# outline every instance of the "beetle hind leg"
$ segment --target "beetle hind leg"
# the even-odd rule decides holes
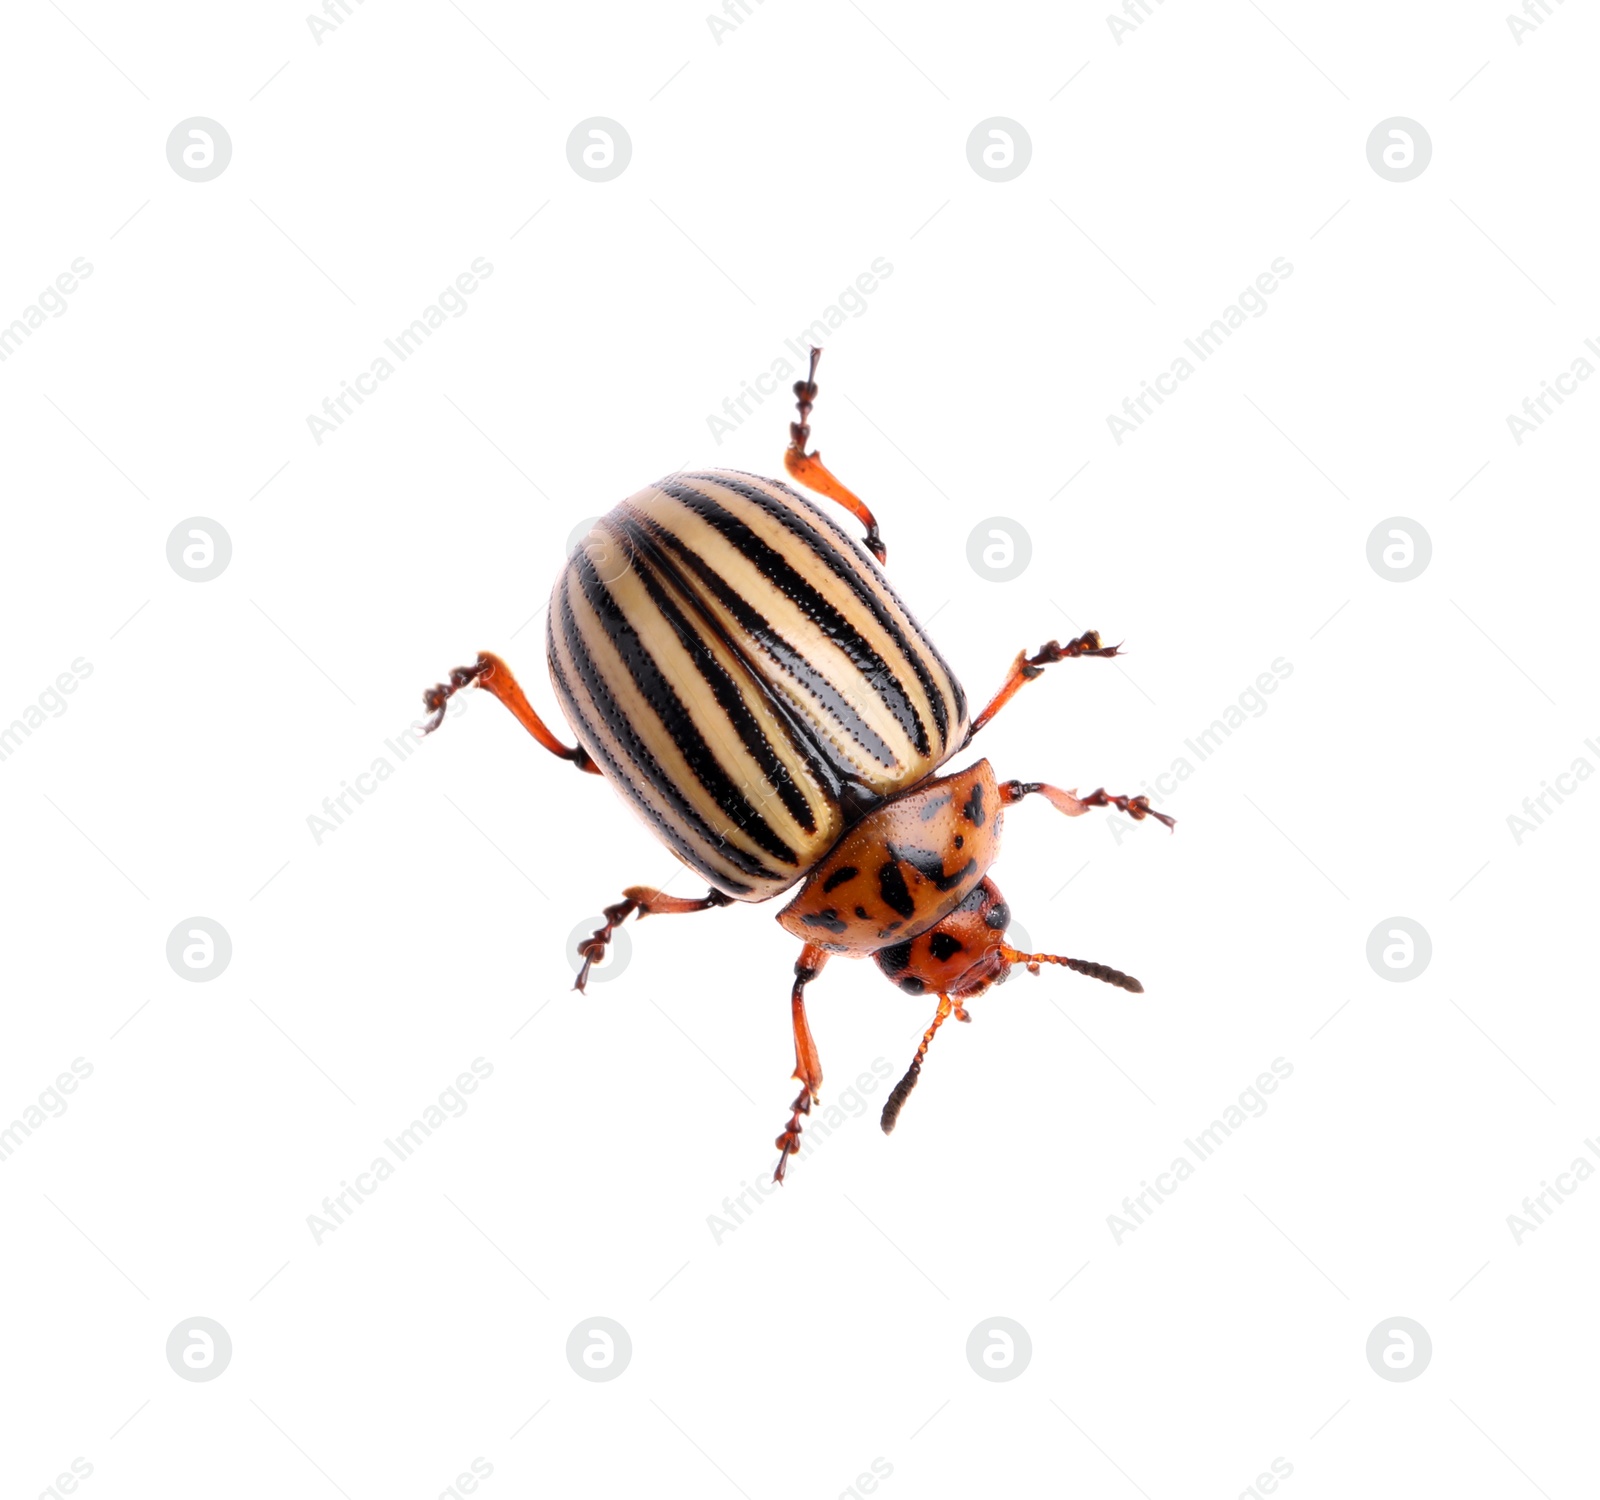
[[[433,716],[423,730],[424,734],[432,733],[442,722],[448,701],[460,690],[473,684],[497,697],[541,745],[557,757],[574,763],[578,769],[597,775],[603,773],[581,746],[567,746],[552,733],[528,701],[519,684],[507,665],[493,653],[481,652],[474,666],[454,668],[447,683],[440,683],[423,694],[424,706]]]
[[[829,954],[815,945],[807,943],[795,967],[795,979],[791,996],[791,1007],[796,1057],[794,1076],[803,1086],[792,1104],[790,1120],[774,1143],[781,1153],[772,1180],[780,1185],[784,1180],[789,1156],[800,1151],[801,1115],[809,1115],[812,1104],[820,1098],[822,1072],[819,1055],[809,1027],[804,1004],[804,989],[826,962]]]
[[[790,476],[807,488],[840,504],[867,528],[865,545],[881,565],[886,562],[886,551],[875,517],[863,501],[837,479],[822,462],[820,453],[804,451],[811,435],[808,421],[818,390],[814,377],[822,351],[814,346],[810,352],[810,365],[808,378],[793,385],[801,421],[790,425],[791,442],[785,454],[785,467]]]
[[[702,911],[732,904],[733,898],[714,888],[701,898],[668,897],[656,889],[637,886],[624,889],[623,900],[603,909],[604,924],[577,947],[584,960],[573,988],[584,993],[593,963],[604,960],[614,929],[637,910],[640,918],[656,914],[680,914]]]

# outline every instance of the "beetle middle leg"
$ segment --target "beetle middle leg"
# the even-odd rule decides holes
[[[603,909],[604,922],[591,937],[578,945],[578,951],[585,959],[572,988],[584,993],[593,963],[603,960],[615,928],[637,910],[640,918],[655,914],[680,914],[701,911],[731,905],[734,899],[714,887],[703,898],[685,898],[668,896],[653,888],[636,886],[624,889],[623,900]]]
[[[1066,791],[1047,784],[1012,780],[1000,784],[1001,802],[1006,805],[1012,805],[1030,795],[1042,795],[1059,811],[1068,816],[1080,816],[1095,807],[1116,807],[1138,821],[1150,816],[1171,829],[1175,829],[1175,819],[1150,807],[1148,797],[1144,795],[1133,796],[1108,794],[1103,787],[1080,798],[1075,791]]]
[[[804,1004],[804,988],[820,971],[829,955],[817,945],[807,943],[795,967],[795,979],[791,996],[791,1006],[796,1058],[793,1076],[803,1087],[791,1106],[791,1118],[775,1143],[781,1154],[772,1181],[780,1184],[784,1181],[788,1158],[799,1150],[801,1133],[800,1116],[809,1114],[813,1103],[819,1099],[823,1078],[819,1055],[809,1027]]]
[[[1031,656],[1024,651],[1019,652],[1001,689],[972,723],[967,738],[968,743],[1016,694],[1024,685],[1040,676],[1045,666],[1064,660],[1087,656],[1113,658],[1120,653],[1118,646],[1103,646],[1098,632],[1091,630],[1063,645],[1052,639]]]
[[[814,346],[810,352],[810,365],[808,378],[793,385],[801,421],[790,425],[791,443],[785,454],[785,466],[788,473],[802,485],[841,504],[867,528],[865,544],[881,565],[886,562],[886,550],[875,518],[864,502],[837,479],[822,462],[820,452],[805,453],[805,447],[810,438],[809,415],[819,390],[814,377],[822,351]]]

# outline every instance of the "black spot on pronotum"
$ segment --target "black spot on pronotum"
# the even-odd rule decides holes
[[[924,806],[921,812],[921,821],[928,821],[938,814],[941,809],[952,801],[951,793],[946,792],[930,798]]]
[[[984,887],[981,883],[973,887],[961,901],[955,909],[956,911],[967,912],[978,910],[982,908],[987,897]]]
[[[991,930],[1002,931],[1009,925],[1010,915],[1009,907],[1003,900],[993,906],[985,915],[985,923]]]
[[[960,835],[956,835],[954,839],[954,847],[957,849],[964,847],[964,836]]]
[[[854,909],[856,917],[863,920],[869,920],[869,913],[863,906],[858,904]]]
[[[912,916],[915,910],[915,904],[899,866],[897,858],[891,857],[881,868],[879,874],[879,887],[885,904],[905,918]]]
[[[961,810],[964,817],[976,826],[982,826],[987,818],[983,806],[983,784],[979,782],[973,785],[969,798]]]
[[[964,945],[948,933],[936,932],[930,938],[929,946],[932,956],[942,962],[947,962],[958,953],[964,951]]]
[[[890,973],[902,971],[910,965],[912,943],[909,940],[880,950],[875,956],[881,968]]]
[[[905,848],[891,843],[888,850],[896,860],[904,861],[925,878],[931,881],[939,892],[949,892],[962,882],[976,867],[976,860],[971,858],[955,873],[945,874],[943,857],[936,852],[917,848]],[[907,910],[902,914],[909,916],[911,911]]]
[[[926,986],[923,980],[914,976],[908,976],[898,981],[898,987],[907,994],[919,995],[925,992]]]
[[[857,876],[859,872],[855,866],[844,866],[833,872],[823,883],[822,889],[824,893],[830,893],[840,885]]]
[[[837,908],[830,907],[822,911],[802,916],[803,924],[812,927],[821,927],[833,933],[844,933],[847,929],[847,924],[838,917]]]

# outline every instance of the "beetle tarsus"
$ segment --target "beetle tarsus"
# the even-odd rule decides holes
[[[808,378],[794,383],[793,390],[796,397],[800,420],[790,424],[790,444],[785,454],[785,466],[788,473],[802,485],[841,504],[867,528],[864,544],[881,566],[886,563],[886,550],[876,519],[864,502],[837,479],[822,462],[820,452],[805,452],[811,436],[809,418],[819,391],[814,376],[822,351],[814,346],[811,350]]]
[[[1067,816],[1080,816],[1095,807],[1114,807],[1126,813],[1137,822],[1150,816],[1171,829],[1175,829],[1175,818],[1151,808],[1147,795],[1128,796],[1108,794],[1103,787],[1080,798],[1075,790],[1063,790],[1044,783],[1032,783],[1013,780],[1000,784],[1001,802],[1011,805],[1030,795],[1042,795],[1059,811]]]
[[[603,960],[615,928],[637,910],[640,919],[653,914],[682,914],[707,910],[732,904],[733,898],[713,887],[704,898],[685,898],[668,896],[656,889],[636,886],[624,889],[623,900],[603,908],[604,923],[591,937],[578,944],[577,951],[585,959],[572,988],[584,994],[592,966]]]
[[[482,652],[473,667],[456,667],[451,673],[449,682],[438,684],[424,693],[423,700],[425,707],[433,716],[421,732],[426,735],[436,730],[442,722],[448,702],[456,692],[469,685],[491,668],[494,659]]]

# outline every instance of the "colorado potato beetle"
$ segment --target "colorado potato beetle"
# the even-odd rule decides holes
[[[952,775],[933,774],[1050,663],[1119,654],[1094,631],[1017,655],[1001,688],[974,719],[959,681],[880,571],[887,555],[873,513],[807,449],[820,350],[811,350],[809,377],[794,384],[800,420],[791,424],[785,469],[798,484],[840,505],[867,528],[862,546],[815,503],[784,483],[730,470],[678,471],[630,497],[601,518],[556,578],[547,618],[547,661],[554,691],[578,744],[567,746],[544,723],[501,658],[486,652],[423,695],[435,730],[453,693],[471,684],[496,696],[544,748],[584,772],[605,777],[660,841],[711,886],[699,899],[628,886],[581,949],[580,992],[618,925],[631,915],[680,914],[769,899],[802,883],[776,920],[802,943],[791,994],[796,1079],[802,1086],[780,1136],[774,1179],[780,1183],[824,1078],[805,1010],[805,989],[832,955],[867,956],[905,993],[936,996],[938,1008],[907,1072],[885,1102],[880,1126],[891,1132],[940,1025],[1020,964],[1036,975],[1049,963],[1140,993],[1139,981],[1098,963],[1014,949],[1005,942],[1010,910],[987,874],[999,851],[1005,809],[1035,794],[1069,817],[1103,806],[1174,826],[1143,797],[1067,791],[1040,782],[1000,781],[986,759]]]

